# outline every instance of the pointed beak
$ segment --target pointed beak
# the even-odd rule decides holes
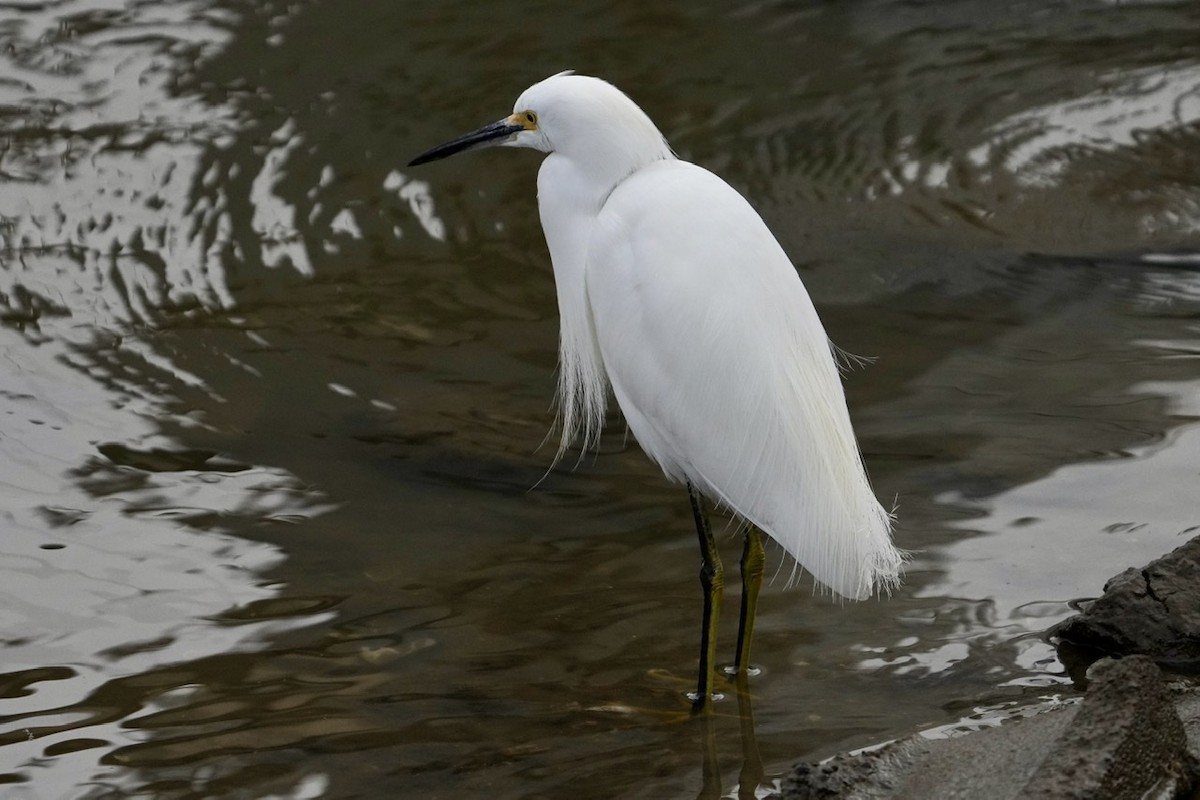
[[[487,125],[477,130],[426,151],[410,161],[407,166],[414,166],[445,158],[461,152],[502,144],[515,134],[526,129],[523,125],[513,123],[511,117]]]

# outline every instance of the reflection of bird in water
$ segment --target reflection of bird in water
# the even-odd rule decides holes
[[[738,193],[714,174],[676,158],[648,116],[618,89],[599,79],[562,73],[535,84],[519,97],[511,115],[416,157],[413,166],[493,143],[548,152],[538,175],[538,204],[554,270],[561,318],[559,400],[563,426],[559,457],[579,433],[591,444],[600,432],[609,385],[637,441],[670,479],[687,485],[700,539],[705,600],[696,709],[707,707],[714,683],[715,638],[724,579],[722,567],[702,503],[704,494],[748,520],[742,564],[743,590],[735,673],[749,669],[748,655],[764,558],[761,528],[824,585],[846,598],[861,599],[895,585],[903,557],[890,541],[890,517],[873,495],[856,443],[830,341],[793,266],[760,217]]]

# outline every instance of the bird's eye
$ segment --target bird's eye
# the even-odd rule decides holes
[[[531,124],[536,124],[537,119],[537,115],[533,112],[526,112],[525,117],[526,121]]]

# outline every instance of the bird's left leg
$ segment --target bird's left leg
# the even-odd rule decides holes
[[[758,598],[765,565],[765,552],[762,534],[754,525],[747,523],[744,548],[741,563],[742,590],[735,664],[732,669],[732,675],[747,674],[751,670],[749,658]]]
[[[702,497],[689,481],[688,489],[700,544],[702,560],[700,574],[700,580],[705,593],[704,600],[698,687],[693,702],[693,713],[709,710],[714,684],[717,633],[724,582],[723,570],[718,551],[704,508]]]

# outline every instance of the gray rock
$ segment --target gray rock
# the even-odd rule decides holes
[[[1098,662],[1080,684],[1091,684],[1081,704],[1044,711],[990,729],[952,739],[931,740],[916,736],[853,755],[843,754],[817,764],[798,764],[783,782],[782,797],[788,800],[964,800],[971,798],[1062,800],[1182,797],[1200,787],[1195,753],[1200,751],[1200,690],[1189,688],[1172,697],[1155,662],[1177,668],[1200,669],[1200,541],[1199,537],[1141,569],[1130,569],[1107,582],[1103,596],[1089,604],[1082,613],[1051,629],[1066,664],[1064,652],[1081,647],[1088,663],[1105,653],[1127,656]]]
[[[1058,740],[1020,796],[1032,800],[1051,800],[1099,798],[1138,800],[1145,797],[1178,797],[1193,785],[1194,765],[1183,725],[1156,665],[1146,656],[1133,656],[1119,660],[1107,659],[1098,663],[1090,674],[1091,686],[1078,714]]]
[[[916,736],[864,753],[838,756],[818,764],[798,764],[783,783],[781,796],[787,800],[971,800],[987,797],[996,800],[1068,800],[1178,797],[1193,787],[1194,766],[1181,720],[1156,665],[1145,657],[1132,657],[1118,661],[1106,660],[1093,669],[1092,685],[1083,703],[1011,721],[1001,726],[951,739],[931,740]]]
[[[1050,630],[1050,635],[1059,641],[1060,655],[1066,663],[1072,657],[1062,653],[1064,644],[1100,654],[1120,655],[1145,654],[1162,665],[1178,669],[1200,670],[1200,536],[1140,569],[1129,569],[1107,582],[1102,596],[1089,604],[1082,613],[1061,623]]]
[[[1078,705],[954,738],[933,740],[915,736],[857,755],[840,755],[818,764],[798,764],[784,782],[781,796],[787,800],[975,800],[982,798],[1001,800],[1018,796],[1014,793],[1033,777],[1043,758],[1076,715]]]

